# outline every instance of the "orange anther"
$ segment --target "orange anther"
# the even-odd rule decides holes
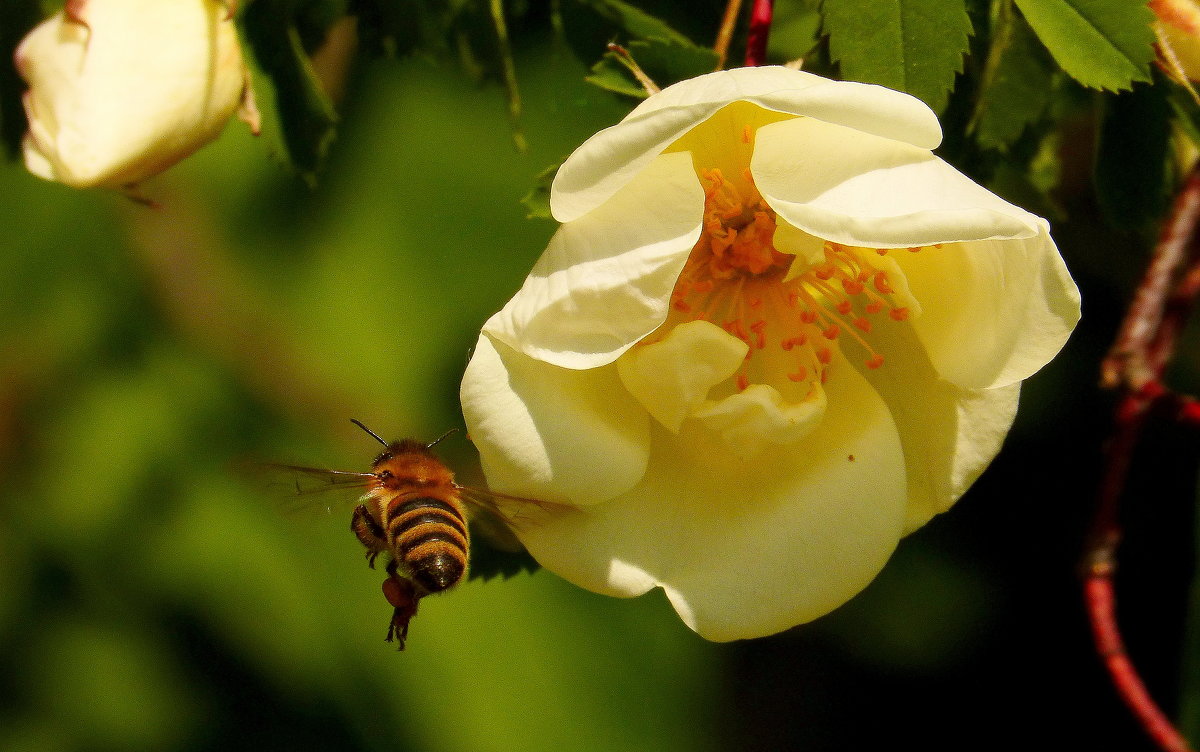
[[[838,336],[840,329],[837,324],[831,324],[826,329],[822,331],[822,335],[827,339],[832,340]]]
[[[737,387],[739,391],[744,391],[749,385],[748,379],[745,373],[738,373],[736,381]]]
[[[873,370],[878,368],[883,365],[884,360],[883,355],[875,354],[865,362],[867,367]]]
[[[843,279],[842,284],[843,288],[847,294],[856,295],[863,292],[864,288],[863,284],[856,279]]]
[[[854,326],[855,326],[864,332],[870,332],[871,328],[871,322],[864,317],[859,317],[853,321]]]
[[[682,300],[674,300],[673,306],[675,309],[685,313],[689,312],[693,309],[686,301]]]
[[[905,307],[891,309],[889,312],[889,316],[896,321],[903,321],[907,319],[909,315],[909,309]]]
[[[742,139],[743,143],[749,144],[751,140],[751,134],[752,132],[750,127],[751,126],[747,125],[743,127],[742,135]]]
[[[883,306],[883,301],[876,300],[869,303],[865,306],[865,311],[869,314],[873,314],[877,313],[882,310]]]
[[[875,274],[873,282],[876,290],[883,294],[890,294],[894,292],[890,285],[886,272],[880,271]]]
[[[833,277],[836,269],[831,265],[826,265],[828,266],[819,267],[812,269],[814,276],[821,280],[827,280]]]
[[[807,370],[804,366],[800,366],[797,372],[787,374],[788,379],[794,382],[800,382],[807,379]]]
[[[849,300],[845,300],[837,304],[836,308],[839,313],[843,315],[846,315],[850,313],[852,309],[852,305]]]
[[[817,313],[809,308],[800,313],[800,318],[803,323],[810,324],[815,323],[817,319]]]
[[[826,365],[830,363],[832,359],[832,351],[827,347],[821,347],[816,353],[818,361]]]
[[[785,351],[789,351],[798,346],[803,346],[807,341],[807,337],[802,334],[800,335],[782,340],[781,346]]]

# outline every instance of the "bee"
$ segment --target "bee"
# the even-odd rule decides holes
[[[410,621],[416,616],[419,599],[448,590],[467,577],[470,547],[467,504],[488,514],[492,529],[497,520],[510,530],[527,511],[515,508],[520,501],[544,509],[546,503],[457,484],[451,470],[433,454],[433,447],[455,431],[451,430],[429,444],[412,438],[388,442],[358,420],[350,420],[386,448],[372,461],[371,472],[356,472],[283,465],[273,466],[290,472],[317,476],[333,486],[358,486],[366,489],[353,511],[349,527],[366,549],[367,564],[373,569],[380,553],[388,556],[382,592],[394,611],[384,640],[397,642],[400,650],[404,649]]]

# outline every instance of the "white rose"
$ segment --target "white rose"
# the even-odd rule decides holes
[[[562,225],[516,296],[486,324],[461,386],[462,408],[489,482],[498,491],[560,503],[542,524],[518,526],[517,534],[541,564],[576,584],[607,595],[633,596],[661,586],[686,624],[708,639],[727,640],[772,634],[827,613],[857,593],[879,572],[901,537],[951,506],[994,458],[1015,416],[1020,383],[1057,354],[1079,318],[1079,296],[1042,219],[1004,202],[930,153],[942,136],[934,113],[913,97],[875,86],[838,82],[779,67],[720,71],[672,86],[649,98],[620,123],[593,136],[564,163],[552,187],[551,206]]]
[[[35,175],[79,188],[99,186],[117,188],[132,185],[167,168],[217,137],[247,92],[247,74],[230,8],[217,0],[73,0],[65,9],[33,29],[20,44],[15,55],[17,69],[30,86],[24,100],[29,126],[23,145],[26,166]]]

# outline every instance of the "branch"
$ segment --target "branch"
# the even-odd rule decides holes
[[[1105,447],[1105,469],[1098,492],[1097,506],[1084,558],[1084,598],[1097,650],[1117,691],[1152,740],[1165,752],[1191,752],[1191,747],[1154,701],[1127,653],[1116,619],[1113,579],[1122,532],[1119,521],[1119,508],[1133,455],[1150,409],[1159,404],[1171,404],[1178,419],[1194,425],[1200,420],[1195,400],[1170,394],[1161,378],[1175,350],[1175,343],[1200,291],[1200,244],[1195,233],[1200,216],[1200,166],[1190,172],[1161,233],[1152,258],[1112,348],[1101,365],[1101,386],[1119,391],[1113,431]]]

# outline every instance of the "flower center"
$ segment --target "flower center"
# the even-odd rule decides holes
[[[792,382],[809,385],[809,393],[828,379],[835,348],[848,337],[866,351],[866,368],[881,368],[885,359],[867,340],[875,319],[884,315],[897,322],[909,318],[909,307],[900,304],[894,281],[902,276],[894,261],[883,260],[889,250],[861,248],[824,241],[819,257],[801,258],[775,249],[776,216],[757,191],[747,169],[736,184],[716,168],[702,171],[706,192],[703,233],[693,249],[671,295],[672,311],[662,332],[687,321],[705,320],[717,325],[749,346],[746,358],[733,380],[739,392],[752,383],[777,383],[780,371]]]

